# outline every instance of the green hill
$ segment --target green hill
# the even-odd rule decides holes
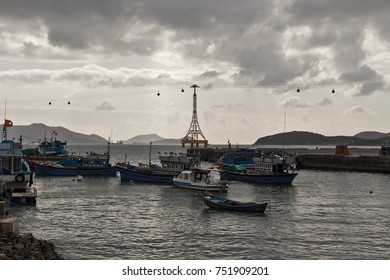
[[[310,145],[335,145],[340,144],[355,145],[359,142],[360,143],[364,142],[364,140],[353,136],[325,136],[321,134],[311,132],[301,131],[293,131],[291,132],[281,133],[273,135],[260,138],[253,144],[256,145]]]

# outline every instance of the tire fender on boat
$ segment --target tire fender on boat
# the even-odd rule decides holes
[[[19,183],[21,183],[25,181],[25,177],[24,174],[19,174],[15,176],[15,181]]]

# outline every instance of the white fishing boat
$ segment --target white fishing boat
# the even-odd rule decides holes
[[[192,169],[190,170],[184,170],[177,176],[173,179],[173,183],[177,186],[182,188],[202,191],[217,192],[226,192],[228,189],[228,185],[226,181],[217,180],[216,178],[212,178],[211,174],[212,170],[208,169]]]

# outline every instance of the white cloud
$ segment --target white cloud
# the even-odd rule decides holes
[[[103,101],[100,105],[96,106],[95,110],[100,111],[111,111],[115,110],[115,109],[111,104],[106,101]]]
[[[345,114],[376,114],[374,110],[365,107],[361,105],[357,105],[357,106],[352,107],[345,110],[344,113]]]
[[[292,97],[289,97],[283,101],[278,103],[278,105],[279,107],[288,108],[288,107],[293,108],[303,108],[319,106],[321,107],[326,106],[330,106],[333,104],[331,100],[327,98],[325,98],[318,102],[303,101],[300,97],[296,96]]]

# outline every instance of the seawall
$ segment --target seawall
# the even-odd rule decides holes
[[[303,155],[297,155],[297,167],[300,169],[312,169],[331,170],[348,171],[367,172],[386,173],[390,173],[390,157],[379,156],[365,155],[353,155],[309,154]]]

